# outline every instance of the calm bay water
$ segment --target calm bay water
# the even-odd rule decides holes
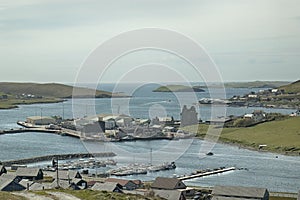
[[[204,142],[200,140],[179,140],[170,142],[165,140],[157,141],[148,141],[128,142],[112,144],[82,142],[75,138],[66,137],[44,133],[19,133],[21,134],[3,135],[0,136],[0,160],[7,160],[52,154],[65,153],[74,153],[92,151],[117,151],[119,155],[115,158],[118,162],[118,165],[123,165],[135,162],[150,162],[150,155],[152,155],[152,161],[157,162],[170,161],[163,155],[169,155],[170,158],[176,157],[176,161],[177,169],[164,172],[151,173],[147,175],[133,176],[129,178],[138,178],[144,180],[148,180],[153,179],[157,176],[169,176],[187,174],[199,169],[216,168],[223,166],[229,167],[234,166],[241,168],[246,168],[249,170],[240,170],[203,178],[194,179],[186,182],[187,184],[194,185],[210,186],[219,185],[237,185],[266,187],[272,191],[276,191],[297,192],[300,187],[300,157],[294,157],[251,151],[232,146],[221,144],[216,144],[213,149],[214,155],[199,158],[199,149]],[[133,93],[131,99],[118,99],[111,104],[111,99],[82,100],[76,101],[77,106],[83,115],[88,115],[92,113],[109,113],[116,110],[120,113],[125,113],[130,114],[135,117],[146,118],[153,117],[156,111],[169,116],[174,116],[175,119],[179,119],[180,107],[177,97],[173,94],[169,93],[153,93],[151,90],[157,86],[152,84],[138,89]],[[19,127],[15,123],[19,120],[25,120],[27,116],[36,115],[59,115],[65,118],[73,118],[72,101],[69,100],[62,103],[50,104],[23,105],[16,109],[10,110],[0,110],[0,129],[7,129]],[[288,114],[296,110],[271,109],[259,108],[229,108],[227,110],[227,115],[240,115],[251,112],[255,109],[262,109],[268,112],[279,112]],[[208,119],[210,116],[210,106],[202,106],[198,111],[201,119]],[[227,97],[248,93],[250,89],[227,89]],[[209,93],[206,92],[197,94],[197,98],[209,97]],[[108,90],[112,90],[112,85],[105,85],[103,89]],[[125,85],[122,91],[126,91],[131,85]],[[182,98],[191,99],[186,92]],[[155,108],[160,108],[165,112],[161,112]],[[197,102],[187,101],[192,105]],[[169,145],[169,149],[161,149]],[[90,101],[96,106],[91,106]],[[153,154],[149,154],[152,149]],[[176,152],[184,152],[182,154]]]

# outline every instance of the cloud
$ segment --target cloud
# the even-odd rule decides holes
[[[259,0],[248,1],[238,0],[229,0],[225,2],[207,0],[183,2],[179,0],[144,0],[126,0],[122,1],[100,0],[92,0],[88,3],[84,0],[36,0],[20,1],[2,0],[0,4],[0,52],[0,65],[8,66],[4,72],[0,74],[0,79],[12,78],[13,71],[24,68],[29,69],[24,72],[23,77],[34,81],[36,77],[27,72],[42,65],[43,69],[38,69],[39,73],[45,72],[55,77],[55,72],[51,71],[54,66],[64,66],[70,73],[64,77],[71,81],[78,67],[92,50],[104,41],[118,34],[129,30],[147,27],[155,27],[171,29],[182,33],[193,39],[205,47],[222,68],[225,76],[233,78],[238,73],[233,73],[237,67],[248,67],[250,57],[257,61],[250,66],[255,70],[261,70],[260,62],[272,66],[272,61],[277,63],[282,69],[296,71],[294,63],[300,62],[299,52],[300,34],[299,21],[300,17],[298,13],[299,4],[297,0],[267,0],[263,2]],[[283,62],[279,62],[275,57],[283,58]],[[62,77],[57,77],[58,81]]]

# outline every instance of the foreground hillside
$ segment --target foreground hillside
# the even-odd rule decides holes
[[[139,195],[129,194],[122,194],[104,191],[102,192],[87,190],[76,190],[78,191],[70,190],[64,190],[60,189],[62,190],[49,190],[30,192],[25,192],[27,191],[8,193],[10,192],[0,192],[0,199],[7,200],[32,200],[30,199],[47,200],[67,199],[78,200],[109,200],[113,199],[118,200],[129,200],[127,199],[134,200],[162,200],[162,198],[158,197],[147,197]],[[282,197],[276,197],[270,196],[270,200],[296,200],[296,198]]]
[[[131,194],[123,194],[103,191],[103,192],[98,191],[86,190],[69,190],[59,189],[57,190],[47,190],[39,191],[31,192],[33,191],[27,192],[27,191],[8,193],[10,192],[0,192],[0,199],[7,200],[29,200],[33,199],[46,200],[68,199],[77,200],[109,200],[113,199],[118,200],[146,200],[144,199],[151,200],[160,200],[163,198],[155,197],[147,197],[139,195]]]

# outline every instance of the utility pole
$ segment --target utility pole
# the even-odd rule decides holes
[[[152,165],[152,148],[150,148],[150,165]]]
[[[58,173],[59,175],[58,170],[58,157],[57,155],[55,159],[54,157],[52,160],[52,166],[55,168],[56,172],[56,176],[57,188],[60,188],[59,183],[59,177]]]

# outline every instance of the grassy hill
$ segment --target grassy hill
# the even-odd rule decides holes
[[[92,89],[76,87],[76,95],[73,95],[73,91],[74,87],[72,86],[62,84],[54,83],[39,84],[37,83],[20,83],[4,82],[0,82],[0,109],[5,109],[16,108],[20,104],[50,103],[55,103],[60,102],[67,98],[100,98],[123,97],[128,97],[122,93],[114,93],[98,90],[95,91]]]
[[[300,117],[291,117],[284,120],[278,121],[274,121],[261,124],[257,125],[253,127],[243,128],[224,128],[220,139],[232,143],[241,144],[242,146],[253,147],[254,149],[258,149],[258,146],[264,144],[268,146],[264,149],[274,152],[287,153],[300,153]]]
[[[228,82],[224,84],[226,88],[277,88],[284,85],[289,84],[289,82],[283,81],[254,81],[252,82]]]
[[[285,92],[292,93],[300,93],[300,80],[299,80],[295,82],[294,82],[290,84],[289,84],[279,87],[279,89],[283,89]]]
[[[73,199],[75,198],[83,200],[113,200],[111,199],[120,200],[126,200],[130,199],[135,200],[146,200],[144,199],[153,200],[162,200],[162,198],[156,197],[147,197],[139,195],[133,194],[122,194],[113,192],[99,191],[94,191],[86,189],[87,190],[80,190],[58,189],[54,189],[52,190],[45,190],[37,191],[23,192],[25,191],[12,193],[10,192],[0,192],[0,199],[7,200],[17,200],[40,199],[64,199],[68,196],[68,199]],[[52,194],[54,193],[55,195]]]
[[[3,93],[15,95],[20,95],[24,93],[27,94],[33,94],[37,96],[51,97],[58,98],[68,98],[72,97],[73,89],[73,87],[68,85],[53,83],[40,84],[36,83],[17,83],[3,82],[1,83],[0,84],[0,93]],[[112,93],[104,91],[101,91],[97,90],[96,92],[96,96],[97,98],[106,97],[111,97]],[[84,94],[88,93],[89,94],[93,94],[94,92],[93,90],[85,88],[78,88],[79,93]]]
[[[268,146],[263,149],[271,152],[284,153],[296,155],[300,155],[300,117],[289,117],[289,118],[282,120],[268,122],[257,125],[252,127],[242,128],[223,128],[221,135],[219,140],[226,143],[240,145],[244,147],[249,147],[249,148],[258,150],[260,145],[266,144]],[[204,138],[207,132],[209,125],[204,124],[200,124],[198,128],[197,136],[197,137]],[[182,128],[182,129],[189,132],[193,132],[197,130],[195,126],[190,126]]]

